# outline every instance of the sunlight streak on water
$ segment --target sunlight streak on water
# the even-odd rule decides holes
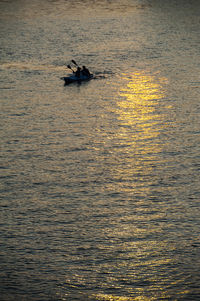
[[[159,122],[162,116],[160,116],[156,109],[159,105],[160,101],[164,96],[161,85],[154,80],[156,79],[152,76],[139,73],[136,73],[131,76],[131,79],[124,75],[124,79],[129,81],[125,88],[123,87],[120,92],[120,96],[123,96],[123,99],[118,102],[119,109],[118,114],[120,115],[120,119],[125,126],[135,126],[135,132],[143,137],[143,139],[150,139],[154,138],[158,135],[160,130],[158,126]],[[124,102],[124,96],[127,99]]]
[[[164,144],[162,133],[167,130],[168,126],[167,122],[165,120],[166,111],[170,110],[170,106],[163,101],[165,94],[163,84],[166,80],[143,72],[136,72],[133,74],[123,74],[121,80],[120,78],[121,85],[118,89],[118,95],[121,96],[117,98],[115,113],[119,122],[119,125],[116,130],[112,139],[116,142],[116,146],[112,151],[112,158],[118,158],[118,169],[114,164],[112,173],[120,188],[128,192],[138,191],[139,186],[144,191],[148,190],[148,184],[152,183],[151,173],[152,169],[155,169],[156,162],[159,161],[159,165],[164,164],[161,156]],[[124,160],[127,164],[123,165],[119,162]]]

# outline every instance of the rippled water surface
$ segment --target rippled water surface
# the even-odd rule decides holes
[[[200,46],[199,42],[200,24],[200,5],[198,1],[125,0],[119,1],[63,1],[12,0],[0,2],[0,43],[1,139],[1,194],[0,301],[21,300],[33,301],[62,300],[122,301],[139,300],[199,300],[200,288],[200,217],[199,213],[200,195],[199,187],[200,177],[200,107],[199,103],[200,85]],[[64,86],[62,77],[70,73],[67,64],[74,68],[72,58],[81,65],[87,65],[96,77],[88,82]]]

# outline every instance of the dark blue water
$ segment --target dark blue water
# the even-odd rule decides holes
[[[199,205],[200,195],[199,185],[200,175],[200,108],[199,104],[200,80],[199,68],[200,56],[199,34],[200,30],[199,1],[149,1],[145,0],[101,1],[25,1],[0,1],[0,21],[1,35],[0,39],[1,141],[1,152],[0,285],[0,301],[17,300],[70,300],[126,301],[133,300],[199,300],[200,290],[200,247],[199,243],[200,223]],[[88,82],[66,86],[60,78],[70,73],[67,64],[74,68],[72,58],[81,65],[87,65],[96,78]]]

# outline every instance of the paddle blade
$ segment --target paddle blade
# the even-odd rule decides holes
[[[72,60],[72,64],[73,62],[77,67],[78,65],[75,60]]]

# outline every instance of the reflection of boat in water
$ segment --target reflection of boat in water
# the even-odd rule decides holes
[[[77,82],[77,83],[81,83],[81,82],[90,80],[95,77],[93,75],[93,74],[88,75],[90,76],[82,75],[79,77],[78,77],[73,74],[67,77],[63,77],[60,79],[63,79],[65,83],[65,85],[66,85]]]

